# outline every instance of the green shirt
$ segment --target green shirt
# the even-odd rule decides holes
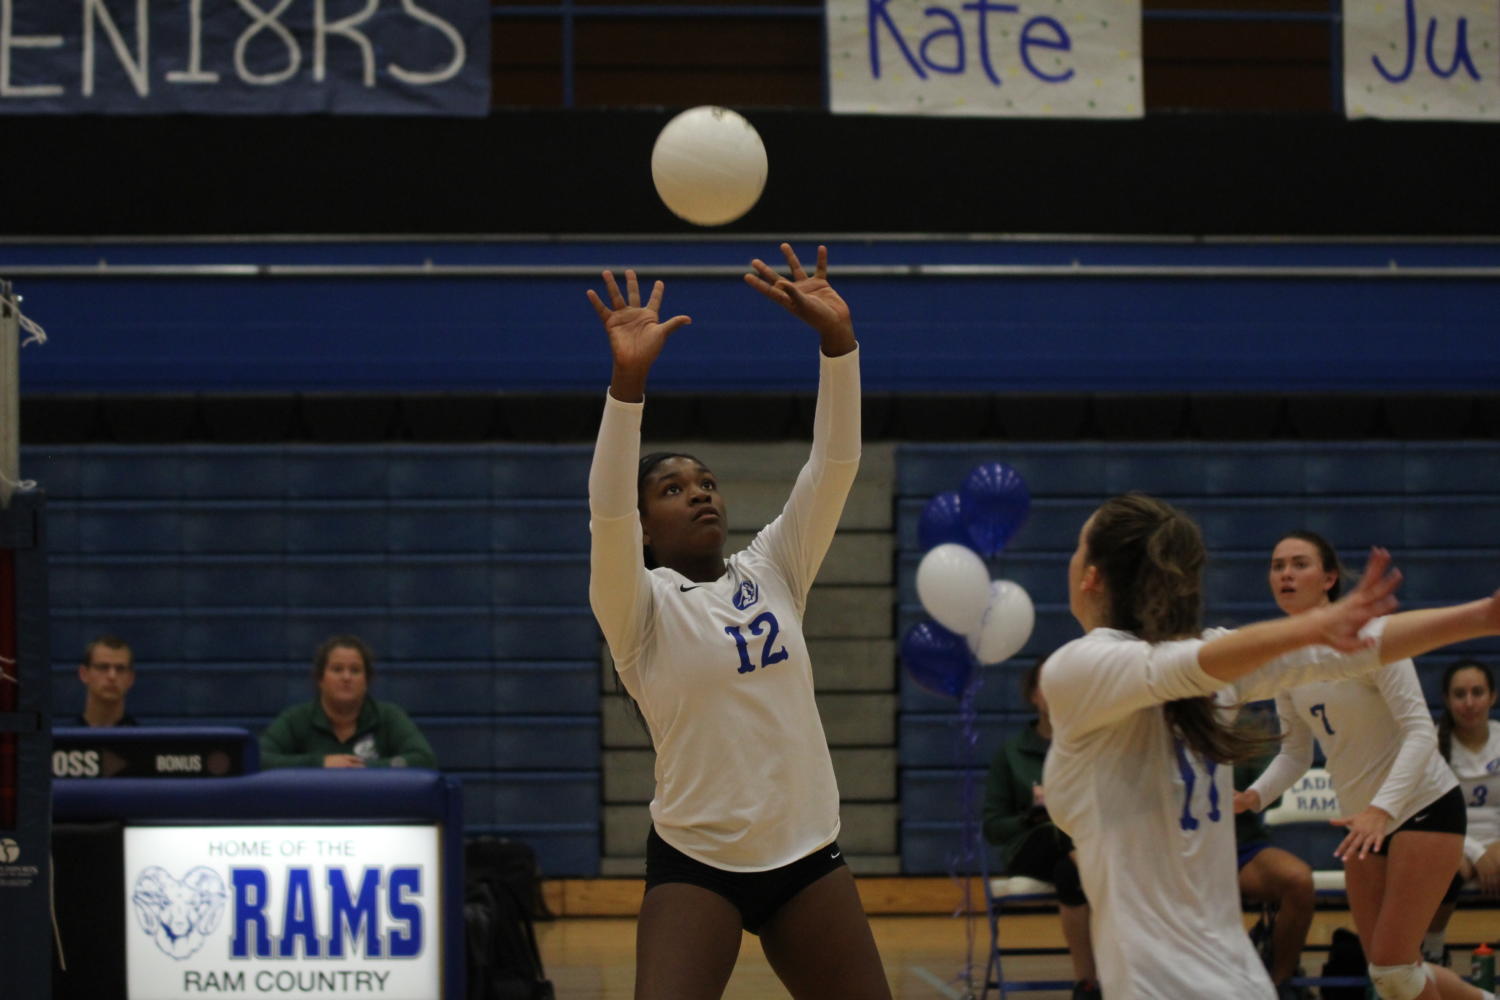
[[[1000,846],[1005,863],[1009,865],[1020,845],[1037,829],[1052,826],[1044,811],[1034,810],[1034,786],[1040,784],[1049,742],[1039,735],[1034,722],[1007,740],[995,755],[987,775],[982,830],[987,841]]]
[[[333,754],[351,754],[361,757],[367,767],[410,767],[433,768],[437,766],[435,755],[425,738],[400,706],[365,698],[353,734],[345,742],[338,739],[319,699],[290,707],[281,713],[260,738],[261,768],[266,769],[293,767],[322,767],[326,756]]]

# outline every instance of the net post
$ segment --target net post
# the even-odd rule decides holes
[[[0,278],[0,509],[8,508],[14,491],[20,480],[19,461],[19,354],[20,310],[10,282]]]

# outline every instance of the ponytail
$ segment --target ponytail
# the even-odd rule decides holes
[[[1109,597],[1109,624],[1151,643],[1198,637],[1202,631],[1203,598],[1202,575],[1207,556],[1199,528],[1193,520],[1166,502],[1134,491],[1106,501],[1094,515],[1084,543],[1088,562],[1100,569]],[[1248,728],[1225,722],[1215,701],[1208,696],[1166,702],[1163,712],[1176,734],[1204,759],[1223,764],[1252,760],[1265,754],[1270,739]]]

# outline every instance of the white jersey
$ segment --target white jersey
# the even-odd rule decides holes
[[[1314,738],[1321,744],[1342,815],[1349,818],[1374,804],[1392,816],[1385,827],[1387,835],[1458,784],[1453,772],[1438,752],[1436,732],[1411,660],[1406,659],[1370,676],[1309,684],[1278,695],[1275,699],[1282,732],[1281,751],[1251,787],[1267,806],[1299,780],[1312,763]]]
[[[1471,750],[1460,742],[1455,734],[1451,739],[1450,764],[1462,789],[1467,809],[1467,832],[1465,844],[1465,856],[1472,865],[1481,856],[1488,845],[1500,840],[1500,722],[1491,719],[1488,723],[1489,742],[1478,751]]]
[[[1177,740],[1162,705],[1168,701],[1212,695],[1226,713],[1241,702],[1263,698],[1289,686],[1327,677],[1354,675],[1380,667],[1376,650],[1343,656],[1326,647],[1308,647],[1278,659],[1231,685],[1213,678],[1198,666],[1198,648],[1227,630],[1208,630],[1198,639],[1150,644],[1124,631],[1100,628],[1060,648],[1046,662],[1040,677],[1055,733],[1043,774],[1050,816],[1075,841],[1082,884],[1092,907],[1092,936],[1102,992],[1112,1000],[1172,1000],[1211,995],[1218,1000],[1273,1000],[1275,991],[1243,928],[1237,879],[1232,767],[1208,763]]]
[[[830,755],[814,696],[814,681],[802,628],[806,597],[836,530],[860,458],[860,387],[857,350],[839,358],[822,357],[811,457],[800,473],[784,509],[744,550],[730,557],[723,577],[699,584],[666,567],[645,570],[636,485],[642,405],[607,399],[589,482],[592,534],[590,600],[625,688],[640,706],[656,748],[656,792],[649,809],[657,832],[667,843],[696,860],[729,871],[765,871],[791,863],[834,841],[840,828],[839,798]]]

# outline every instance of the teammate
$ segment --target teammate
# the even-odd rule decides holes
[[[781,245],[792,278],[788,281],[757,258],[745,282],[814,328],[821,342],[820,380],[811,451],[782,513],[743,550],[726,559],[727,509],[714,474],[691,455],[637,455],[647,376],[670,334],[690,322],[688,316],[659,317],[664,285],[657,281],[643,306],[635,273],[627,270],[624,296],[610,271],[602,275],[609,303],[587,292],[608,334],[614,366],[589,481],[592,542],[590,600],[626,690],[641,708],[658,755],[645,893],[638,922],[635,996],[644,1000],[720,998],[738,957],[743,929],[759,935],[769,963],[793,997],[889,1000],[890,990],[851,875],[838,845],[839,801],[830,756],[814,699],[813,678],[801,626],[807,593],[832,539],[861,454],[858,350],[848,307],[827,281],[827,249],[821,246],[811,277],[788,244]]]
[[[1043,774],[1050,814],[1075,843],[1083,886],[1094,912],[1092,935],[1103,995],[1111,1000],[1169,1000],[1208,995],[1224,1000],[1270,1000],[1276,993],[1242,926],[1237,887],[1229,762],[1251,758],[1265,743],[1228,727],[1230,707],[1309,681],[1360,674],[1439,645],[1500,631],[1500,593],[1465,605],[1390,615],[1399,574],[1388,573],[1389,554],[1374,549],[1364,576],[1348,596],[1300,615],[1230,631],[1201,629],[1201,579],[1205,553],[1196,524],[1168,504],[1139,493],[1107,500],[1084,524],[1068,570],[1070,609],[1087,633],[1050,656],[1042,671],[1042,689],[1051,710],[1055,739]],[[1391,990],[1392,972],[1377,969],[1383,997],[1410,999],[1417,992]],[[1394,978],[1409,983],[1410,973],[1396,969]]]
[[[1403,657],[1370,676],[1308,684],[1276,695],[1283,740],[1279,755],[1248,790],[1235,796],[1235,810],[1260,810],[1287,790],[1311,766],[1314,738],[1323,746],[1330,776],[1344,816],[1333,821],[1349,831],[1334,853],[1344,862],[1349,903],[1378,994],[1392,1000],[1478,998],[1485,995],[1450,972],[1423,963],[1422,938],[1447,891],[1457,892],[1453,880],[1462,856],[1465,826],[1464,804],[1455,776],[1438,751],[1436,734],[1411,659]],[[1331,544],[1313,532],[1298,531],[1284,536],[1272,550],[1269,584],[1279,606],[1292,620],[1327,609],[1340,590],[1340,567]]]
[[[1443,676],[1444,708],[1438,724],[1438,749],[1454,769],[1467,807],[1467,831],[1459,873],[1460,881],[1476,883],[1481,892],[1490,897],[1500,896],[1500,723],[1489,717],[1498,698],[1491,668],[1477,659],[1467,658],[1452,663]],[[1456,904],[1450,899],[1441,906],[1423,943],[1423,953],[1430,962],[1443,962],[1445,930]]]

